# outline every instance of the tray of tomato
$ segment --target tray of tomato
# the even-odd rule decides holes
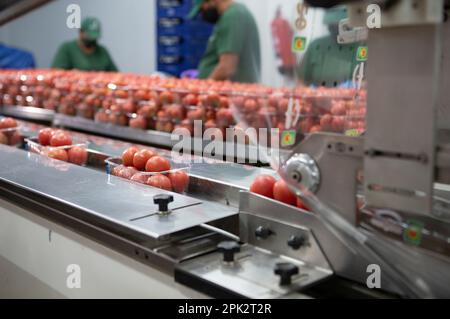
[[[20,128],[16,120],[12,118],[6,117],[0,117],[0,144],[12,146],[18,146],[22,144],[23,138],[21,133]]]
[[[189,184],[189,173],[190,165],[186,163],[179,163],[159,154],[152,150],[148,149],[140,149],[136,147],[131,147],[123,152],[122,157],[113,157],[106,160],[108,174],[116,176],[138,183],[143,184],[162,189],[179,193],[185,193]]]
[[[69,132],[62,130],[50,128],[45,128],[40,130],[38,136],[27,139],[26,140],[27,149],[32,152],[49,157],[54,159],[71,163],[82,166],[86,165],[88,158],[87,143],[71,136]]]

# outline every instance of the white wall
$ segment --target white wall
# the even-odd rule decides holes
[[[38,67],[46,68],[50,66],[54,55],[58,47],[62,42],[77,37],[79,31],[70,29],[66,25],[67,14],[66,9],[69,4],[78,4],[81,8],[81,16],[96,16],[101,20],[103,28],[103,36],[100,42],[108,48],[119,69],[126,72],[149,73],[155,71],[155,48],[154,44],[156,35],[155,20],[155,0],[134,0],[130,1],[118,0],[56,0],[5,25],[0,28],[0,41],[10,45],[27,49],[34,53]]]
[[[275,16],[276,9],[281,6],[283,17],[290,23],[294,30],[295,22],[298,16],[297,9],[297,5],[302,1],[298,0],[237,0],[240,2],[246,4],[256,19],[258,26],[260,35],[262,55],[262,82],[267,85],[278,86],[291,85],[292,83],[284,78],[278,73],[275,55],[273,39],[271,33],[271,23]],[[308,24],[306,29],[301,31],[301,34],[309,39],[318,37],[323,35],[328,30],[322,26],[323,11],[319,9],[310,9],[307,16],[307,21],[314,21],[314,25],[311,23]]]
[[[40,8],[5,25],[0,28],[0,40],[7,44],[28,49],[34,53],[38,67],[45,68],[49,67],[57,48],[62,42],[77,37],[77,31],[68,29],[66,25],[66,7],[72,3],[80,5],[82,16],[92,15],[98,17],[103,23],[103,37],[101,41],[109,50],[120,70],[124,72],[131,72],[147,74],[154,72],[156,68],[156,23],[155,19],[156,0],[57,0]],[[247,5],[252,12],[257,22],[260,34],[262,59],[262,82],[269,85],[279,86],[289,84],[278,74],[270,25],[278,5],[282,5],[283,16],[293,25],[297,17],[296,6],[300,0],[237,0]],[[322,35],[324,31],[321,25],[322,14],[311,10],[307,19],[314,18],[318,26],[313,29],[311,25],[302,32],[309,37]]]

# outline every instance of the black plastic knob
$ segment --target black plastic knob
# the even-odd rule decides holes
[[[168,194],[158,194],[160,195],[155,195],[153,199],[154,199],[154,204],[157,204],[158,206],[158,211],[164,213],[168,212],[169,210],[168,206],[170,202],[173,202],[174,200],[173,196]]]
[[[258,226],[255,231],[255,235],[257,238],[266,239],[273,233],[269,228],[262,226]]]
[[[223,253],[223,261],[226,262],[233,262],[235,253],[241,252],[240,251],[240,244],[234,241],[224,241],[219,243],[217,247],[219,251]]]
[[[297,250],[301,248],[305,243],[306,242],[305,237],[301,236],[293,235],[288,239],[287,243],[292,249]]]
[[[299,273],[299,268],[295,265],[291,263],[277,263],[275,266],[274,272],[275,274],[280,276],[280,285],[283,286],[290,285],[292,281],[292,276],[293,276]]]

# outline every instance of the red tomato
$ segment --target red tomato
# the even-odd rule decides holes
[[[178,172],[170,173],[168,176],[171,182],[174,191],[177,192],[181,193],[185,191],[189,184],[189,177],[187,173],[183,171],[176,171]]]
[[[124,166],[131,166],[135,165],[133,163],[134,156],[139,150],[138,148],[133,146],[129,148],[122,153],[122,162]]]
[[[147,161],[151,158],[156,155],[154,152],[148,149],[143,149],[137,152],[136,152],[133,158],[133,164],[135,168],[141,171],[145,169]]]
[[[17,123],[15,119],[7,117],[0,120],[0,129],[4,129],[17,127]]]
[[[298,208],[308,211],[309,211],[309,208],[307,207],[306,206],[301,198],[297,198],[296,204]]]
[[[6,135],[2,132],[0,132],[0,144],[7,145],[8,145],[8,139]]]
[[[154,156],[148,160],[146,164],[145,169],[147,172],[163,172],[168,171],[171,169],[171,165],[169,161],[165,158],[160,156]]]
[[[129,120],[129,125],[131,128],[140,129],[144,130],[147,129],[147,121],[145,118],[145,117],[138,115],[138,116]]]
[[[246,112],[250,113],[255,112],[258,108],[257,102],[253,99],[247,99],[244,104],[244,108]]]
[[[162,104],[168,104],[173,103],[174,99],[172,93],[168,91],[165,91],[161,93],[159,97]]]
[[[137,170],[133,167],[124,167],[120,172],[119,177],[121,177],[130,180],[137,172]]]
[[[120,176],[121,175],[121,171],[125,168],[123,165],[119,165],[119,166],[114,167],[112,171],[112,175],[116,176]]]
[[[263,175],[256,177],[250,187],[250,191],[252,192],[266,197],[273,198],[273,189],[276,182],[276,180],[273,176],[267,175]]]
[[[67,162],[68,160],[68,156],[67,152],[63,149],[58,149],[54,148],[56,149],[50,149],[46,155],[51,158]]]
[[[50,141],[50,145],[55,147],[62,146],[72,145],[72,140],[71,136],[68,133],[60,131],[58,132],[56,132],[51,136]]]
[[[131,181],[137,182],[138,183],[145,184],[147,181],[149,177],[150,176],[143,174],[145,173],[137,173],[132,176]]]
[[[296,195],[290,190],[287,184],[284,180],[279,180],[274,184],[273,191],[274,199],[290,205],[296,205],[297,199]]]
[[[50,145],[50,140],[54,132],[54,129],[50,128],[44,128],[39,131],[38,140],[39,144],[43,145],[44,146]]]
[[[168,177],[161,174],[157,174],[159,175],[156,175],[149,177],[146,184],[147,184],[154,187],[163,189],[168,191],[172,191],[172,185],[170,180]]]
[[[187,106],[193,106],[197,105],[198,101],[198,99],[196,95],[192,94],[188,94],[183,100],[183,104]]]
[[[316,125],[312,127],[310,131],[310,133],[314,133],[321,132],[322,130],[322,129],[320,125]]]
[[[73,164],[82,165],[86,164],[88,155],[87,151],[84,147],[75,146],[68,150],[68,161]]]

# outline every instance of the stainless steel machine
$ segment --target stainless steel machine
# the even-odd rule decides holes
[[[312,210],[307,212],[249,192],[247,188],[255,175],[276,173],[272,170],[216,161],[191,166],[189,189],[184,196],[126,182],[116,177],[105,174],[103,161],[106,157],[120,154],[129,144],[120,142],[115,148],[90,136],[88,167],[79,167],[45,158],[15,148],[0,146],[0,198],[9,205],[4,217],[21,209],[52,222],[158,272],[148,276],[168,276],[154,284],[154,296],[173,296],[174,291],[189,290],[182,297],[202,296],[252,298],[323,298],[327,297],[416,298],[450,297],[450,134],[450,109],[448,105],[450,23],[447,18],[449,9],[446,1],[376,1],[382,11],[381,28],[368,30],[368,45],[370,52],[367,75],[368,98],[367,129],[363,136],[355,137],[329,133],[311,134],[288,152],[282,152],[277,172]],[[348,4],[350,25],[360,28],[367,18],[367,1],[353,1]],[[13,252],[0,245],[3,254],[18,262],[23,251]],[[65,254],[59,251],[50,256],[56,260]],[[164,294],[162,287],[172,287],[171,293]],[[322,5],[320,1],[311,1],[310,5]],[[102,282],[100,278],[91,279],[93,283]]]
[[[233,266],[218,263],[213,267],[204,263],[210,256],[180,265],[181,272],[193,281],[200,280],[252,297],[271,295],[290,296],[290,292],[304,289],[313,277],[317,283],[331,273],[365,284],[371,264],[379,266],[382,274],[381,279],[383,289],[405,297],[448,297],[450,277],[448,254],[449,243],[448,210],[448,200],[441,196],[448,188],[449,179],[448,126],[450,122],[446,88],[448,65],[447,46],[449,37],[448,6],[442,1],[382,1],[382,28],[368,30],[368,45],[371,54],[367,74],[368,96],[367,130],[362,138],[328,134],[315,134],[308,137],[295,148],[279,169],[279,173],[290,185],[313,209],[314,215],[291,215],[288,208],[281,210],[259,203],[261,199],[250,194],[241,194],[240,211],[241,238],[245,243]],[[368,1],[355,1],[349,6],[350,24],[365,27]],[[294,258],[287,267],[285,261],[273,262],[274,255]],[[322,276],[318,277],[310,267],[322,269]],[[364,195],[364,205],[358,205],[358,195]],[[273,274],[282,276],[278,287]],[[255,278],[273,278],[266,281]],[[315,5],[321,2],[309,1]]]

